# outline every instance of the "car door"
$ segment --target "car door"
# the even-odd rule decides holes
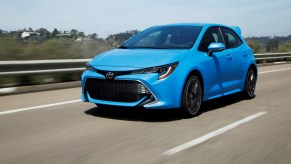
[[[232,61],[232,57],[231,57],[228,49],[222,51],[213,53],[212,56],[207,56],[208,59],[207,62],[207,72],[205,76],[212,76],[208,78],[210,79],[208,82],[209,87],[208,87],[206,92],[207,96],[208,97],[212,98],[220,95],[230,88],[230,83],[233,79]],[[224,43],[224,41],[220,30],[219,27],[210,27],[205,33],[199,45],[198,50],[206,53],[206,56],[207,54],[209,45],[214,42],[219,42]]]
[[[244,76],[245,65],[247,58],[247,50],[244,50],[244,48],[242,45],[242,41],[234,31],[228,28],[221,27],[221,29],[229,55],[232,59],[233,68],[233,72],[232,74],[233,78],[230,82],[229,86],[232,86],[228,89],[236,89],[240,87],[241,82],[244,78],[245,74]]]

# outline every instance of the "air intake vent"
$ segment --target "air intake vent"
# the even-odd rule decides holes
[[[136,102],[146,96],[150,96],[151,94],[150,93],[144,85],[137,81],[123,80],[112,80],[98,79],[90,78],[86,80],[85,89],[89,94],[92,98],[99,100],[111,101],[120,102]]]

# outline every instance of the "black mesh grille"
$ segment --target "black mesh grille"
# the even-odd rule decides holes
[[[112,101],[123,102],[135,102],[148,95],[150,95],[150,93],[144,85],[137,81],[121,80],[110,80],[98,79],[90,78],[86,80],[85,89],[89,94],[92,98],[100,100]]]

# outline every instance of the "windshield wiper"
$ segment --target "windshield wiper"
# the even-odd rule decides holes
[[[124,49],[128,49],[129,48],[123,45],[119,46],[118,48]]]
[[[141,46],[137,47],[129,47],[131,48],[144,49],[142,48],[147,49],[169,49],[166,47],[160,47],[146,46]]]
[[[161,47],[147,46],[139,46],[133,47],[135,46],[127,47],[122,45],[117,48],[124,49],[175,49],[178,47]],[[177,48],[180,49],[180,47]]]

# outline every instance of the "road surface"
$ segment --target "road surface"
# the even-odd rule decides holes
[[[22,164],[91,163],[117,163],[121,164],[164,163],[233,163],[237,164],[244,163],[281,164],[291,163],[291,64],[283,64],[263,67],[259,67],[259,75],[256,92],[256,98],[251,100],[242,100],[239,95],[233,95],[207,102],[203,106],[203,112],[198,116],[187,120],[175,110],[160,110],[142,111],[138,109],[121,109],[115,108],[108,110],[100,110],[93,104],[80,102],[80,88],[67,89],[6,96],[0,97],[0,164],[18,163]]]

